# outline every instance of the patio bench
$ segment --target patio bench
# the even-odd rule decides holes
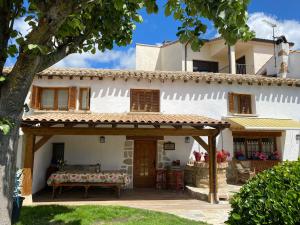
[[[121,183],[100,183],[94,182],[96,183],[79,182],[75,183],[76,182],[69,182],[67,183],[55,183],[51,184],[52,188],[53,188],[52,193],[52,198],[55,198],[56,189],[59,188],[59,193],[60,195],[62,191],[62,187],[84,187],[85,191],[84,193],[84,197],[87,198],[88,196],[88,189],[91,187],[106,187],[115,189],[117,196],[119,199],[121,192],[121,187],[125,185]]]

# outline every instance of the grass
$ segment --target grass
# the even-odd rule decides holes
[[[205,225],[208,223],[199,222],[178,217],[170,214],[132,208],[115,206],[91,206],[87,205],[83,206],[70,206],[49,205],[45,206],[26,206],[22,207],[20,220],[16,225],[118,225],[169,225]]]

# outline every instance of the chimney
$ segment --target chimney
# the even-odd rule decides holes
[[[277,61],[276,65],[276,69],[277,77],[285,78],[287,77],[288,69],[289,50],[289,44],[285,36],[281,36],[277,38],[276,43],[276,61]]]

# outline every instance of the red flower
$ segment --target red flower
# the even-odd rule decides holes
[[[222,150],[217,152],[217,161],[218,163],[225,162],[230,155],[231,154],[223,149]]]

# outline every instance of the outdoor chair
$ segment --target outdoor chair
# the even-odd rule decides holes
[[[245,167],[240,163],[239,162],[234,160],[233,163],[234,166],[236,183],[238,183],[240,180],[243,183],[245,183],[250,179],[254,177],[256,173],[255,170],[256,169],[252,170],[249,168]]]

